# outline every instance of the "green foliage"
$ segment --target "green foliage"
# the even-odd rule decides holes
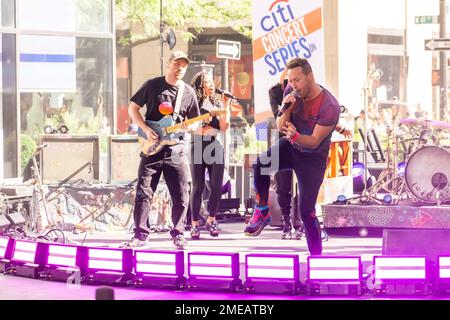
[[[20,138],[21,140],[21,171],[24,171],[23,170],[27,164],[29,159],[30,159],[36,149],[37,145],[33,138],[28,135],[22,133]]]
[[[266,141],[258,141],[256,135],[256,130],[255,126],[247,126],[243,135],[243,139],[244,139],[243,143],[239,144],[234,151],[230,153],[230,162],[235,163],[244,163],[244,154],[258,154],[266,150],[268,145]]]
[[[189,40],[195,36],[191,33],[186,31],[187,27],[193,27],[199,32],[208,23],[220,26],[228,26],[247,37],[251,38],[251,0],[229,0],[225,1],[211,0],[163,0],[163,21],[165,26],[181,32],[184,39]],[[131,34],[128,36],[123,36],[118,40],[118,44],[123,47],[132,47],[138,44],[159,39],[160,27],[160,0],[117,0],[115,1],[117,15],[131,24]]]

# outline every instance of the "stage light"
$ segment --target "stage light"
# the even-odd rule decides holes
[[[40,272],[40,276],[48,280],[66,281],[77,273],[81,276],[81,271],[80,267],[82,264],[82,254],[83,247],[79,247],[67,245],[56,244],[50,243],[48,247],[44,261],[45,265],[44,271]]]
[[[450,256],[438,256],[437,259],[437,274],[436,278],[435,291],[439,294],[449,293],[450,291]]]
[[[404,176],[406,167],[406,162],[401,162],[399,163],[398,164],[398,175],[400,176]]]
[[[86,252],[81,270],[86,272],[86,276],[82,278],[87,282],[93,284],[97,283],[102,284],[123,284],[132,279],[133,250],[129,249],[103,248],[86,248]]]
[[[363,163],[358,162],[354,162],[352,165],[353,188],[354,193],[359,193],[363,191],[364,189],[364,174],[365,168]]]
[[[192,252],[188,254],[188,279],[185,286],[190,289],[203,289],[226,290],[237,291],[242,288],[242,282],[239,278],[240,274],[239,267],[239,253],[230,253]]]
[[[338,195],[336,202],[336,204],[338,204],[342,205],[347,204],[347,199],[345,195]]]
[[[368,229],[363,227],[364,228],[360,228],[358,231],[358,233],[360,237],[367,237],[369,232],[368,233]]]
[[[69,130],[69,128],[65,125],[61,125],[58,130],[59,132],[59,133],[63,134],[67,134]]]
[[[59,131],[55,129],[50,125],[46,125],[44,128],[44,133],[47,134],[57,134],[58,132]]]
[[[362,266],[360,257],[352,256],[309,256],[307,262],[307,279],[306,281],[309,294],[342,294],[359,295],[361,294],[362,280]]]
[[[256,291],[260,292],[281,293],[288,293],[295,294],[301,291],[301,284],[299,278],[300,268],[298,255],[284,255],[262,254],[247,254],[245,266],[246,276],[245,289],[250,292]]]
[[[14,240],[11,238],[3,236],[0,236],[0,273],[3,273],[9,269],[10,265],[10,261],[12,254],[13,244]]]
[[[383,199],[383,203],[386,204],[391,204],[393,200],[393,199],[392,195],[388,194],[384,195]]]
[[[425,257],[413,256],[409,257],[405,256],[374,256],[374,274],[375,294],[425,294],[428,292],[427,281],[427,263]]]
[[[11,264],[11,271],[16,275],[26,277],[35,278],[39,278],[39,273],[42,269],[43,263],[43,258],[46,253],[47,245],[46,243],[21,240],[15,240],[12,251]]]
[[[136,276],[135,285],[139,287],[148,287],[169,288],[182,289],[186,279],[184,276],[184,251],[134,251],[134,269]]]

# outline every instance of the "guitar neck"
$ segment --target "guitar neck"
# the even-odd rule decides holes
[[[189,119],[186,120],[180,123],[167,127],[165,130],[167,134],[174,133],[180,130],[182,124],[184,124],[187,126],[188,126],[196,122],[201,121],[208,119],[211,115],[208,113],[206,113],[206,114]]]

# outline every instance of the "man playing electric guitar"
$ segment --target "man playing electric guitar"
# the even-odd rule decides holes
[[[162,173],[163,174],[173,203],[172,208],[172,217],[173,229],[169,232],[176,247],[182,249],[186,244],[183,233],[185,217],[189,206],[188,179],[189,166],[183,155],[185,141],[183,133],[177,133],[175,142],[165,145],[158,150],[154,150],[148,156],[141,152],[141,159],[138,171],[138,179],[136,189],[136,196],[134,208],[134,237],[121,247],[137,247],[145,245],[150,230],[148,220],[153,194],[156,189]],[[153,124],[157,123],[166,116],[172,117],[174,122],[181,122],[187,119],[194,118],[200,115],[198,104],[193,88],[186,84],[181,80],[186,72],[189,60],[186,54],[180,51],[174,51],[168,61],[165,76],[153,78],[145,82],[132,98],[128,110],[130,116],[147,138],[157,142],[161,137],[157,132],[157,127],[152,128],[146,123]],[[139,111],[145,104],[147,108],[144,120]],[[182,129],[187,129],[187,125],[183,122]]]

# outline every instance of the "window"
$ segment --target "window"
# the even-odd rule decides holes
[[[0,149],[1,158],[3,162],[3,178],[9,178],[16,177],[18,165],[17,158],[17,148],[18,134],[16,125],[17,121],[16,94],[16,65],[15,52],[16,48],[15,41],[15,35],[11,34],[0,34],[0,45],[2,57],[0,71],[2,80],[0,82],[1,97],[0,104],[0,127],[2,134],[0,137],[0,142],[3,141],[3,148]]]
[[[112,31],[111,24],[111,0],[76,0],[76,30],[84,32],[101,32],[108,33]]]
[[[14,27],[15,25],[15,13],[14,0],[0,0],[0,19],[1,23],[0,25],[3,27]]]

